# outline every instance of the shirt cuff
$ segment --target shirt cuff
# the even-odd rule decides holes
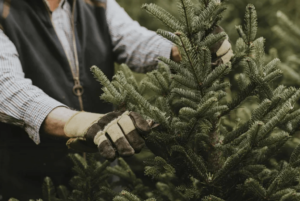
[[[51,111],[58,107],[68,107],[63,104],[46,95],[44,96],[40,96],[35,98],[31,101],[26,110],[24,118],[25,124],[25,130],[28,134],[31,139],[37,144],[40,144],[40,130],[41,126],[45,119]]]

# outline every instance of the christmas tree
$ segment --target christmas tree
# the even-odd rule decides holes
[[[295,31],[299,25],[299,8],[300,2],[296,0],[285,1],[271,0],[259,1],[261,0],[251,0],[250,2],[254,4],[259,12],[258,20],[259,24],[258,34],[268,39],[266,42],[266,49],[268,53],[266,60],[270,60],[277,57],[283,62],[279,64],[279,68],[283,71],[284,76],[280,80],[282,84],[290,86],[299,86],[299,79],[300,77],[297,70],[299,65],[297,60],[298,56],[298,42],[297,35],[295,35]],[[240,24],[242,20],[243,10],[247,3],[247,1],[231,0],[228,3],[228,8],[223,21],[222,25],[230,36],[231,40],[235,41],[238,36],[235,32],[234,28],[236,24]],[[270,27],[272,27],[272,31],[270,31]]]
[[[160,58],[161,62],[159,70],[149,73],[147,78],[140,87],[121,72],[116,75],[113,81],[109,82],[101,71],[94,66],[92,70],[98,80],[102,83],[104,92],[101,98],[116,105],[121,109],[127,109],[136,111],[159,124],[150,135],[145,136],[149,148],[158,156],[152,161],[148,161],[145,172],[166,187],[166,197],[171,200],[294,200],[300,199],[300,195],[297,191],[298,187],[297,175],[299,170],[298,165],[298,158],[300,147],[296,148],[288,162],[277,162],[270,159],[296,131],[299,123],[299,111],[294,106],[300,95],[300,91],[292,87],[277,86],[273,81],[280,77],[282,73],[277,67],[279,60],[275,59],[266,64],[264,60],[264,38],[256,39],[257,27],[257,15],[253,5],[247,5],[244,27],[238,26],[237,30],[240,36],[236,45],[236,54],[231,63],[224,64],[212,69],[210,47],[227,36],[223,33],[215,35],[210,32],[218,23],[224,8],[220,1],[200,1],[197,6],[188,0],[180,0],[179,5],[180,20],[161,8],[153,4],[143,5],[146,10],[161,20],[173,33],[158,29],[158,33],[176,44],[182,53],[183,59],[180,63],[176,63],[166,58]],[[233,128],[228,128],[222,124],[232,111],[246,103],[249,97],[257,97],[257,106],[248,121],[238,124]],[[239,92],[229,103],[224,100],[226,96],[225,90],[230,84],[223,79],[231,71],[241,71],[238,81]],[[142,96],[143,91],[151,89],[160,95],[155,98],[155,102],[149,101]]]
[[[274,26],[273,27],[272,29],[276,36],[281,40],[285,42],[286,46],[284,49],[285,54],[288,55],[286,60],[284,64],[281,65],[281,68],[284,72],[287,78],[288,79],[284,79],[284,83],[288,85],[293,85],[300,86],[300,76],[298,72],[300,67],[300,63],[299,56],[298,51],[299,53],[300,35],[300,29],[298,25],[291,21],[292,20],[282,12],[278,11],[276,15],[278,21],[278,25]]]
[[[214,201],[237,201],[241,200],[254,201],[274,200],[287,201],[300,200],[299,168],[300,164],[300,146],[297,146],[287,161],[278,161],[274,157],[278,151],[293,135],[299,127],[300,110],[295,106],[300,97],[300,89],[278,85],[275,81],[283,74],[278,68],[279,60],[275,59],[269,62],[265,62],[264,44],[265,40],[257,37],[257,14],[253,5],[246,6],[245,25],[236,27],[239,36],[231,63],[227,63],[217,66],[211,65],[214,57],[211,53],[212,46],[228,37],[225,33],[213,34],[213,30],[220,22],[225,7],[221,0],[201,0],[197,3],[187,0],[178,0],[179,14],[177,18],[154,4],[145,4],[143,8],[163,22],[172,31],[158,30],[157,33],[174,43],[179,48],[182,55],[182,61],[178,64],[166,58],[160,58],[159,68],[151,73],[139,84],[126,66],[122,66],[123,70],[117,73],[111,83],[97,67],[92,67],[92,71],[103,86],[103,92],[101,99],[114,104],[119,111],[125,109],[138,112],[148,119],[152,127],[152,132],[144,137],[148,147],[156,155],[154,159],[145,161],[145,174],[153,179],[149,184],[139,179],[121,157],[117,166],[109,167],[107,162],[101,163],[91,155],[86,162],[78,155],[70,156],[75,164],[74,170],[77,174],[71,182],[74,189],[70,195],[64,186],[57,189],[58,199],[49,178],[45,179],[45,200],[111,200],[118,201],[163,200],[180,201],[191,200]],[[237,122],[233,121],[240,115],[236,110],[252,105],[250,117]],[[121,185],[125,189],[118,195],[111,189]],[[238,89],[236,93],[227,93],[232,83]],[[119,176],[120,180],[111,182],[111,175]],[[232,73],[237,75],[234,81],[229,79]],[[151,91],[156,97],[144,96]]]
[[[166,9],[173,14],[175,14],[177,10],[177,7],[173,0],[165,0],[163,1],[157,0],[116,0],[121,7],[123,7],[133,20],[135,20],[148,29],[155,31],[161,26],[161,23],[157,20],[156,20],[145,12],[141,8],[142,5],[148,3],[154,3]]]

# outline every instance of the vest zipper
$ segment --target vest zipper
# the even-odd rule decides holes
[[[69,65],[72,75],[74,83],[73,92],[78,98],[79,103],[81,112],[82,111],[84,111],[84,109],[82,97],[84,90],[80,82],[80,78],[78,54],[77,49],[75,34],[75,23],[74,25],[75,18],[74,20],[75,12],[76,0],[73,0],[72,15],[71,26],[72,24],[73,47],[75,59],[76,75],[72,68],[72,66],[68,58],[68,61]],[[51,11],[50,11],[48,6],[45,1],[46,0],[43,0],[44,3],[48,12],[53,28],[54,28],[54,24],[52,20]],[[60,41],[59,37],[58,38]],[[61,41],[60,42],[62,45]],[[67,55],[66,52],[65,54]]]
[[[78,96],[78,98],[80,106],[80,110],[83,111],[84,111],[83,100],[82,101],[82,96],[84,92],[84,90],[80,82],[80,74],[78,54],[77,49],[75,31],[75,23],[74,25],[75,19],[75,14],[76,0],[73,0],[72,15],[72,20],[71,22],[72,26],[73,42],[73,46],[75,58],[75,62],[77,74],[75,77],[73,72],[74,86],[73,91],[75,90],[76,93],[73,93]],[[70,66],[71,68],[71,65]]]

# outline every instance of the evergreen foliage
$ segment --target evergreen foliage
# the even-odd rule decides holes
[[[233,0],[226,1],[227,9],[224,15],[224,20],[222,20],[221,25],[226,31],[230,37],[231,41],[236,41],[239,37],[237,32],[235,30],[235,25],[243,23],[244,9],[249,2],[255,5],[255,6],[259,12],[258,20],[259,24],[258,34],[268,39],[265,43],[268,54],[265,59],[269,61],[278,57],[284,62],[279,64],[279,68],[283,71],[284,77],[281,78],[281,83],[290,86],[300,86],[300,78],[298,73],[299,67],[298,55],[299,49],[298,51],[299,44],[294,39],[293,34],[288,31],[280,38],[274,31],[270,31],[270,27],[278,26],[278,18],[276,18],[277,12],[279,11],[286,14],[289,19],[295,26],[299,26],[300,1],[296,0],[290,0],[286,1],[278,0],[253,0],[249,1]],[[155,3],[173,14],[177,13],[176,3],[172,0],[166,0],[162,1],[156,0],[116,0],[129,14],[133,18],[149,29],[156,30],[161,27],[161,23],[157,20],[153,20],[153,18],[139,8],[144,3]],[[279,26],[286,30],[285,26],[280,23]],[[293,43],[287,43],[286,40],[292,41]],[[196,4],[199,0],[192,0]],[[143,75],[138,75],[139,80]],[[231,84],[235,87],[235,82]],[[232,92],[235,93],[234,87]],[[237,48],[235,52],[239,52]]]
[[[159,21],[154,19],[153,17],[149,15],[141,9],[140,9],[143,4],[148,3],[154,3],[163,8],[166,9],[173,14],[177,12],[177,7],[173,0],[163,0],[165,1],[157,0],[116,0],[120,6],[122,6],[130,16],[132,18],[138,22],[143,26],[151,30],[157,30],[161,25]]]
[[[266,49],[268,53],[265,59],[269,61],[277,57],[279,58],[284,62],[279,63],[279,67],[283,72],[284,76],[279,80],[282,84],[290,86],[300,86],[300,79],[298,71],[299,67],[298,55],[299,50],[298,39],[291,30],[295,30],[299,25],[299,15],[300,1],[294,0],[285,1],[279,0],[267,0],[263,1],[257,0],[246,1],[234,0],[230,0],[228,3],[228,10],[225,15],[225,20],[223,20],[222,25],[230,36],[231,40],[236,40],[237,34],[235,34],[233,29],[235,25],[241,23],[243,13],[242,11],[248,2],[253,3],[259,11],[258,22],[259,20],[259,25],[258,34],[268,39],[266,42]],[[269,27],[273,27],[271,32]]]
[[[288,14],[289,18],[296,23],[299,19],[299,14],[300,2],[297,0],[281,1],[283,0],[263,0],[265,1],[257,0],[246,1],[234,0],[227,1],[228,9],[224,16],[224,20],[221,24],[226,30],[232,40],[235,41],[239,35],[236,34],[234,29],[235,25],[240,24],[243,22],[244,11],[243,11],[247,4],[250,3],[254,4],[256,8],[259,12],[258,20],[259,24],[258,34],[263,37],[268,39],[266,42],[267,51],[272,48],[277,48],[281,60],[285,58],[289,55],[290,51],[286,52],[289,48],[283,40],[278,40],[278,38],[269,28],[278,24],[276,17],[276,13],[280,10],[284,13]]]
[[[138,178],[123,158],[118,158],[118,165],[110,166],[110,161],[98,162],[101,160],[98,154],[88,154],[86,159],[78,154],[71,154],[69,156],[74,165],[73,169],[75,176],[71,179],[70,184],[72,188],[72,192],[70,192],[66,186],[59,186],[55,188],[50,178],[46,177],[42,186],[43,194],[43,199],[33,200],[31,201],[104,201],[110,201],[114,199],[119,200],[126,200],[125,197],[136,198],[136,195],[147,200],[151,194],[150,188],[143,184],[142,180]],[[134,194],[123,191],[119,195],[114,189],[118,188],[121,186]],[[11,198],[10,201],[18,201],[17,199]],[[154,199],[148,199],[148,201],[154,201]]]
[[[223,34],[213,36],[210,30],[222,20],[223,3],[217,0],[199,1],[200,6],[196,7],[190,0],[178,0],[180,10],[178,19],[166,11],[153,4],[147,4],[142,7],[165,23],[173,33],[159,30],[158,33],[170,40],[180,48],[183,58],[180,63],[175,63],[166,58],[160,58],[161,62],[159,69],[147,74],[148,78],[142,82],[144,87],[138,88],[129,82],[123,72],[119,72],[110,83],[96,66],[91,69],[102,84],[105,93],[113,96],[114,91],[119,92],[115,98],[103,100],[112,102],[119,108],[137,111],[158,124],[148,136],[144,136],[148,146],[157,156],[154,160],[147,164],[145,172],[156,180],[158,189],[164,189],[164,193],[154,198],[165,200],[246,200],[300,200],[297,190],[299,185],[297,178],[299,171],[297,160],[297,148],[291,158],[290,163],[270,161],[271,157],[279,150],[296,130],[299,123],[299,118],[292,119],[299,111],[294,106],[300,97],[300,91],[293,87],[277,86],[272,82],[283,74],[278,68],[278,59],[265,63],[263,38],[256,39],[257,29],[257,18],[256,11],[253,5],[246,6],[245,26],[237,26],[237,30],[240,36],[236,45],[236,54],[231,63],[221,65],[215,68],[211,68],[211,55],[209,47],[227,36]],[[257,97],[258,105],[247,122],[238,125],[229,131],[222,123],[232,111],[241,106],[248,98],[253,96]],[[225,102],[226,89],[229,85],[224,79],[230,72],[237,70],[241,72],[239,80],[240,88],[238,95],[230,102]],[[159,94],[154,101],[149,101],[142,96],[143,90],[152,90]],[[129,192],[123,192],[123,200],[139,200]],[[115,200],[122,200],[120,195]]]
[[[287,44],[288,44],[290,54],[287,58],[285,63],[281,65],[281,69],[283,70],[285,75],[288,79],[284,79],[284,83],[290,85],[295,85],[299,86],[300,84],[300,76],[298,72],[300,68],[300,63],[299,56],[300,32],[300,27],[289,19],[283,12],[279,11],[277,13],[278,25],[274,26],[273,27],[272,29],[275,34],[283,41]]]
[[[300,164],[300,145],[295,148],[288,161],[278,161],[274,157],[299,128],[300,110],[296,104],[300,97],[300,90],[275,83],[281,75],[279,58],[267,62],[264,49],[265,38],[257,38],[257,14],[253,5],[246,6],[245,25],[236,27],[239,38],[235,45],[235,56],[230,63],[213,68],[211,64],[212,57],[209,47],[228,36],[223,33],[216,35],[211,34],[212,30],[222,19],[225,8],[221,0],[200,0],[196,3],[190,0],[177,0],[179,10],[177,18],[165,10],[153,4],[146,4],[142,7],[163,22],[169,31],[159,29],[157,33],[174,43],[180,49],[183,59],[179,64],[165,58],[160,58],[159,68],[151,73],[139,84],[127,66],[123,64],[111,83],[96,66],[91,69],[97,79],[103,86],[102,100],[112,103],[119,109],[126,109],[138,112],[151,121],[153,126],[152,132],[144,137],[148,146],[157,157],[145,161],[145,175],[151,178],[153,182],[150,185],[139,179],[122,158],[118,158],[118,165],[110,167],[108,162],[99,163],[100,159],[93,155],[88,155],[86,162],[79,154],[70,156],[75,165],[74,170],[76,176],[71,180],[72,192],[61,186],[55,190],[50,179],[46,178],[43,188],[44,200],[54,200],[75,201],[79,200],[102,201],[110,200],[119,201],[163,201],[167,200],[174,201],[196,200],[209,201],[237,201],[241,200],[254,201],[274,200],[283,201],[300,200],[299,168]],[[241,114],[237,111],[243,107],[247,107],[250,99],[255,100],[256,104],[245,121],[235,122]],[[238,84],[236,94],[228,93],[232,83]],[[117,194],[113,189],[121,185],[124,190]],[[234,81],[230,80],[232,74],[237,74]],[[149,96],[149,91],[158,96]]]

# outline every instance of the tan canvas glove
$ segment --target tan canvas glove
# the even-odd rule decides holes
[[[78,112],[69,119],[64,128],[65,135],[71,138],[67,143],[70,148],[77,149],[77,151],[84,151],[91,152],[95,151],[95,146],[102,156],[107,159],[112,160],[116,157],[117,153],[122,156],[130,156],[137,152],[140,152],[145,143],[140,134],[145,134],[151,131],[147,121],[140,115],[138,113],[125,111],[127,112],[112,112],[105,115],[83,112]]]
[[[221,64],[228,63],[233,56],[234,56],[231,44],[229,41],[229,37],[227,36],[224,40],[220,41],[211,47],[210,50],[212,54],[212,66],[215,67]],[[218,34],[222,32],[224,32],[223,28],[219,26],[216,26],[213,31],[213,34]]]

